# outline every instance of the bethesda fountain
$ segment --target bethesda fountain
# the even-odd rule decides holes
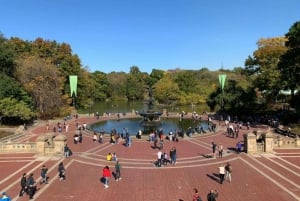
[[[140,110],[139,115],[143,117],[143,121],[141,122],[142,126],[157,126],[161,124],[160,119],[161,114],[162,116],[162,112],[155,108],[155,100],[153,96],[153,92],[154,88],[151,86],[145,87],[146,90],[147,88],[149,98],[148,99],[144,101],[144,107],[143,111],[141,111]]]

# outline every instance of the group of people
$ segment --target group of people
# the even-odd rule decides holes
[[[21,189],[19,193],[19,195],[20,197],[24,195],[25,194],[29,195],[29,199],[33,199],[34,196],[37,190],[37,183],[35,179],[34,178],[34,174],[32,173],[31,172],[28,176],[28,178],[26,173],[23,173],[23,174],[20,181]],[[46,165],[42,165],[41,169],[40,170],[40,177],[41,175],[40,185],[44,184],[48,184],[48,178],[49,180],[48,171],[48,167],[47,169]],[[63,162],[59,163],[58,170],[60,181],[65,180],[65,169],[63,163],[61,163]]]
[[[109,187],[108,183],[109,185],[109,179],[112,175],[111,171],[110,170],[109,166],[105,166],[102,171],[102,175],[101,182],[105,183],[104,184],[104,188],[108,188]],[[116,181],[120,181],[122,179],[121,176],[121,166],[118,160],[117,160],[115,164],[115,175],[114,173],[115,179]]]
[[[36,192],[37,188],[37,184],[33,176],[35,174],[31,173],[30,173],[28,177],[25,177],[28,175],[25,173],[23,173],[20,184],[21,184],[21,189],[19,195],[20,197],[24,195],[25,192],[28,196],[29,194],[29,199],[33,199],[33,197]],[[47,170],[44,165],[43,167],[42,165],[41,172],[42,180],[47,180]]]
[[[106,160],[109,161],[118,161],[116,153],[113,153],[113,154],[110,152],[109,152],[106,157]]]
[[[215,158],[216,158],[216,154],[218,153],[218,157],[221,158],[223,157],[223,145],[221,143],[217,145],[216,143],[212,141],[212,157]]]
[[[168,163],[175,165],[176,163],[177,158],[176,147],[172,147],[172,148],[169,153],[169,157],[166,151],[165,150],[163,154],[160,149],[157,154],[157,161],[154,162],[154,165],[157,167],[161,167],[162,165],[167,166]],[[169,158],[170,155],[170,160]]]
[[[226,180],[230,183],[231,182],[232,166],[229,162],[226,165],[222,164],[218,167],[219,171],[220,184],[223,184],[224,180]]]
[[[219,194],[220,193],[216,190],[210,190],[207,195],[207,201],[216,201],[217,198]],[[197,188],[194,188],[193,191],[193,201],[202,201],[202,199]]]

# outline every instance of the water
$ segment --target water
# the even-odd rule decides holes
[[[174,134],[176,128],[177,131],[181,131],[186,132],[190,126],[191,127],[193,131],[194,130],[199,128],[201,125],[204,130],[208,130],[208,122],[206,121],[195,120],[189,119],[182,119],[180,122],[179,118],[161,118],[161,124],[156,126],[142,126],[141,123],[143,121],[142,116],[141,118],[127,119],[113,120],[109,120],[101,122],[96,123],[92,125],[90,125],[90,129],[99,132],[105,131],[105,133],[110,133],[111,129],[114,128],[116,129],[118,133],[122,133],[123,128],[127,129],[129,134],[132,135],[136,135],[138,131],[138,130],[142,130],[144,134],[149,134],[151,131],[163,129],[164,134],[168,134],[171,130]]]

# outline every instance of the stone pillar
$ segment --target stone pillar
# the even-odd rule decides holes
[[[264,143],[264,151],[268,153],[273,152],[274,145],[274,141],[273,134],[268,132],[264,134],[263,133]]]
[[[252,133],[247,133],[249,134],[244,134],[244,148],[246,153],[251,154],[256,153],[257,151],[256,135]]]
[[[60,134],[56,136],[53,141],[54,143],[54,154],[59,155],[63,155],[64,151],[64,146],[65,146],[67,141],[67,137],[65,135],[61,134]]]
[[[36,150],[38,155],[45,155],[45,144],[47,140],[47,137],[44,135],[42,135],[38,137],[36,141],[36,149],[38,150]]]

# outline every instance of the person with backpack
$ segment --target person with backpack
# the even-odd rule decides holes
[[[193,191],[194,192],[193,197],[193,201],[202,201],[201,197],[200,196],[197,188],[194,188]]]

